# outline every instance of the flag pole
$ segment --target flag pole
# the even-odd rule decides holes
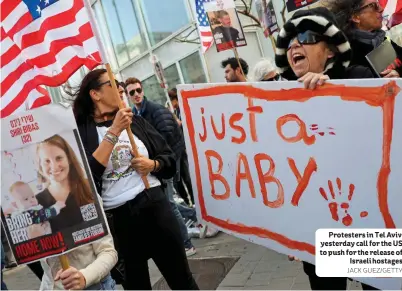
[[[107,55],[100,37],[100,35],[95,23],[96,23],[91,7],[87,0],[83,0],[85,7],[87,11],[92,29],[99,47],[99,51],[102,59],[105,63],[106,70],[110,80],[112,88],[114,92],[114,96],[119,105],[119,110],[126,107],[125,103],[121,100],[115,80],[114,75],[109,62],[107,60]],[[131,125],[126,128],[130,142],[135,157],[140,157],[134,138],[134,136],[131,130]],[[146,189],[149,189],[149,183],[145,175],[141,177]]]

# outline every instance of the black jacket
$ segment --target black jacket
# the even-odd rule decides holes
[[[148,151],[149,158],[158,161],[160,164],[160,170],[157,172],[150,173],[159,179],[159,180],[172,178],[176,172],[176,167],[175,156],[161,135],[147,122],[142,118],[138,116],[134,116],[131,126],[132,131],[144,144]],[[78,124],[78,129],[89,165],[95,184],[98,193],[101,195],[102,185],[102,176],[106,168],[96,160],[92,155],[99,145],[99,140],[96,128],[96,124],[93,119],[89,117],[86,122],[82,124]],[[108,121],[101,124],[108,127],[112,125],[112,121]]]
[[[224,43],[232,41],[237,42],[235,41],[239,40],[239,31],[236,29],[232,27],[228,27],[219,26],[215,28],[214,28],[213,32],[214,36],[215,39],[219,39],[219,35],[223,35],[222,36],[221,40],[223,44]]]
[[[362,43],[356,39],[350,38],[349,41],[353,51],[351,65],[358,65],[365,66],[371,69],[374,76],[377,76],[375,71],[370,65],[365,56],[373,50],[373,46],[368,44]],[[402,47],[398,46],[395,42],[391,41],[391,43],[396,53],[399,60],[395,60],[393,69],[395,69],[399,74],[402,78]]]
[[[370,68],[362,66],[356,65],[352,65],[354,66],[349,66],[346,70],[342,67],[334,67],[334,69],[328,71],[328,76],[332,79],[359,79],[374,78],[374,76]]]
[[[374,78],[374,76],[370,68],[362,66],[355,65],[347,67],[346,69],[338,63],[335,63],[334,67],[328,70],[325,74],[329,76],[329,78],[333,80],[340,79],[359,79]],[[292,80],[296,80],[298,79],[294,74],[292,70],[288,70],[287,73],[289,74],[282,76],[286,79],[290,81]]]
[[[180,158],[185,148],[185,144],[183,135],[181,130],[179,126],[172,113],[166,108],[161,105],[154,102],[148,100],[145,96],[140,109],[141,110],[137,110],[135,106],[133,109],[133,113],[142,117],[147,121],[160,133],[167,143],[171,148],[178,159]]]

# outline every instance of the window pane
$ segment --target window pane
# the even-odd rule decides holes
[[[117,14],[117,6],[114,0],[103,0],[102,2],[103,8],[108,26],[110,34],[116,54],[119,65],[122,65],[128,61],[128,53],[126,47],[124,38],[122,32],[121,22]]]
[[[116,58],[115,60],[113,45],[108,37],[108,32],[107,28],[104,14],[102,10],[101,4],[99,1],[95,3],[93,7],[96,20],[97,27],[99,28],[102,43],[104,44],[107,56],[111,66],[114,71],[117,67]]]
[[[148,78],[143,81],[142,81],[145,97],[146,95],[147,99],[153,101],[162,105],[164,105],[166,100],[166,97],[164,97],[164,92],[160,86],[158,82],[156,77],[153,75],[152,77]]]
[[[187,83],[206,83],[207,81],[203,68],[201,61],[200,56],[198,52],[195,53],[187,57],[179,62],[183,76],[184,82]]]
[[[145,0],[140,1],[150,40],[152,45],[154,45],[172,34],[190,22],[188,16],[184,0]]]
[[[144,36],[140,31],[137,20],[133,5],[132,0],[113,0],[116,4],[117,11],[122,28],[124,38],[126,42],[127,49],[129,53],[130,58],[133,58],[145,51],[146,47],[145,43]],[[113,31],[110,32],[113,33]]]
[[[148,99],[155,102],[165,106],[167,101],[167,97],[165,92],[158,82],[156,77],[153,74],[153,76],[142,81],[145,95]],[[175,65],[172,65],[164,70],[166,80],[168,84],[169,89],[175,87],[176,85],[181,83],[179,75],[177,69]]]

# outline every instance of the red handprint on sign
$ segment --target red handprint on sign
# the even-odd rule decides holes
[[[344,210],[344,215],[342,219],[342,223],[346,226],[350,226],[352,224],[353,220],[352,216],[348,213],[349,205],[353,197],[355,189],[354,183],[349,185],[349,193],[347,197],[348,202],[340,203],[336,201],[342,197],[342,184],[340,178],[336,178],[336,182],[338,189],[338,195],[336,195],[334,189],[332,181],[328,180],[328,187],[331,195],[332,201],[328,205],[331,215],[333,220],[339,221],[339,212],[340,208]],[[319,189],[320,193],[325,200],[329,201],[326,191],[321,187]],[[368,215],[368,211],[363,211],[359,214],[362,218]]]

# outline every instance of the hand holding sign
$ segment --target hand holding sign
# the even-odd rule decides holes
[[[69,268],[65,270],[61,269],[59,270],[54,279],[56,281],[61,280],[63,285],[66,290],[82,290],[86,287],[86,282],[85,278],[82,273],[75,268],[70,266]]]

